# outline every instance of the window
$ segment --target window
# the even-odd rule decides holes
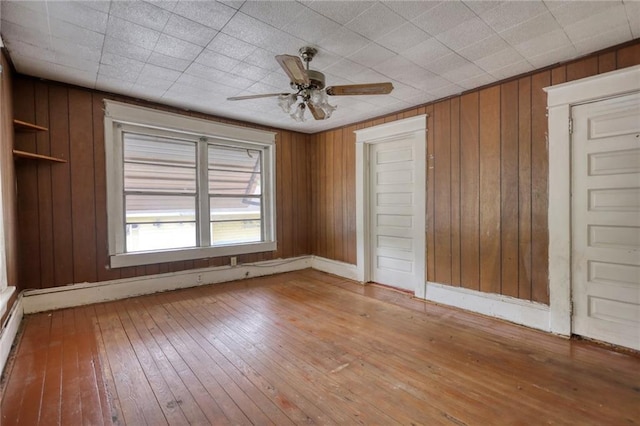
[[[109,227],[109,250],[111,267],[117,267],[275,250],[274,173],[274,133],[216,123],[105,100],[105,132],[107,171],[107,196]]]

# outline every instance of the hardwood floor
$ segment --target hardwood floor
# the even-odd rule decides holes
[[[27,316],[14,358],[7,370],[1,402],[1,425],[206,424],[415,424],[444,425],[533,424],[640,424],[640,359],[637,355],[615,352],[590,342],[567,340],[500,321],[411,299],[407,294],[378,286],[364,286],[316,271],[304,271],[209,286]]]

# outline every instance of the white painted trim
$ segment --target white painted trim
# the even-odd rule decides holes
[[[357,266],[352,264],[347,263],[325,258],[313,255],[312,258],[312,262],[311,267],[314,269],[356,281],[359,281],[359,272]]]
[[[485,315],[506,320],[514,323],[545,331],[551,331],[549,319],[550,317],[549,306],[502,295],[486,293],[469,289],[445,285],[431,282],[427,282],[425,299],[434,302],[463,309]]]
[[[311,267],[312,261],[311,256],[303,256],[297,258],[266,261],[240,265],[235,267],[227,266],[197,269],[170,273],[91,283],[84,283],[46,289],[28,290],[23,292],[24,313],[28,314],[45,311],[121,299],[160,292],[209,284],[218,283],[299,270]]]
[[[370,279],[370,264],[369,214],[368,210],[369,200],[369,145],[386,142],[408,137],[414,137],[415,157],[417,161],[423,161],[423,164],[417,163],[415,168],[418,196],[415,201],[419,211],[426,212],[426,124],[427,114],[396,121],[365,129],[355,131],[356,137],[356,260],[356,280],[367,283]],[[417,237],[417,257],[423,261],[416,264],[416,277],[420,276],[420,283],[416,284],[415,297],[424,298],[425,288],[423,284],[425,275],[425,233],[420,233]],[[418,229],[426,229],[425,214],[420,214],[415,218]]]
[[[2,317],[6,311],[8,304],[9,299],[10,299],[14,292],[15,292],[16,288],[15,286],[11,286],[7,287],[3,287],[5,288],[0,287],[0,317]]]
[[[13,344],[18,332],[20,324],[24,315],[22,295],[19,295],[11,310],[3,328],[0,324],[0,376],[3,372]]]
[[[572,330],[571,321],[571,137],[569,133],[569,123],[572,106],[605,98],[622,95],[640,90],[640,65],[639,65],[543,89],[547,92],[549,139],[549,198],[548,211],[549,253],[550,331],[557,334],[570,335]]]

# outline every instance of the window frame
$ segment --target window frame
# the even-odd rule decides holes
[[[277,250],[276,232],[275,189],[275,132],[254,129],[230,125],[105,99],[105,113],[104,117],[108,236],[108,251],[110,267],[114,268],[261,252]],[[126,220],[124,208],[124,178],[123,133],[133,128],[137,131],[145,130],[154,135],[180,136],[181,138],[196,140],[197,167],[196,172],[205,183],[208,171],[197,158],[206,157],[209,145],[223,143],[230,146],[260,150],[262,154],[262,222],[264,229],[264,238],[261,242],[211,246],[202,246],[209,243],[209,231],[203,230],[204,215],[208,225],[210,212],[202,212],[203,203],[197,201],[204,196],[208,197],[208,185],[197,189],[196,209],[198,236],[201,246],[186,248],[135,252],[126,253]]]

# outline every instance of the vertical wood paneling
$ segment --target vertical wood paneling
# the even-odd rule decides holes
[[[519,266],[518,271],[518,297],[527,300],[531,299],[531,272],[532,268],[531,259],[531,77],[526,77],[518,80],[518,88],[519,92],[518,101],[518,162],[519,166],[518,175],[519,208],[518,217]]]
[[[335,238],[335,246],[334,250],[336,259],[341,261],[345,261],[344,248],[345,235],[343,231],[343,225],[345,221],[343,214],[344,186],[343,183],[343,160],[345,156],[345,149],[342,140],[342,132],[340,129],[332,132],[335,152],[334,159],[334,170],[333,174],[334,178],[333,191],[332,197],[334,202],[332,215],[337,219],[334,222],[334,235],[338,238]]]
[[[47,163],[37,162],[38,191],[39,229],[38,237],[40,253],[40,267],[39,271],[40,279],[40,286],[44,288],[51,287],[54,283],[53,228],[52,217],[53,205],[51,179],[52,164]],[[48,89],[46,85],[41,82],[35,82],[35,115],[36,123],[44,127],[49,128],[48,96]],[[39,132],[36,134],[37,140],[37,152],[44,155],[51,155],[48,132]]]
[[[292,213],[293,205],[290,201],[293,199],[292,184],[292,169],[291,146],[291,133],[286,131],[279,133],[282,135],[281,146],[281,161],[280,165],[281,177],[281,187],[279,193],[282,199],[280,205],[280,210],[283,217],[280,232],[283,244],[281,254],[283,258],[291,257],[293,242],[291,230],[293,226],[293,218]]]
[[[21,261],[19,273],[20,281],[34,288],[40,288],[41,284],[39,271],[40,265],[39,234],[39,222],[37,165],[34,161],[20,160],[16,168],[16,179],[22,183],[17,195],[17,203],[19,226],[22,231],[19,235],[19,252]],[[16,91],[22,94],[14,100],[14,115],[21,120],[33,123],[35,122],[35,100],[34,85],[32,81],[18,81],[16,83]],[[15,137],[15,144],[18,149],[33,152],[37,152],[37,137],[35,132],[16,132]]]
[[[73,223],[72,233],[73,243],[73,256],[74,282],[93,282],[97,281],[96,264],[96,254],[94,178],[93,170],[86,165],[92,164],[94,159],[93,144],[92,98],[90,92],[83,90],[69,90],[69,136],[71,175],[71,211]]]
[[[518,215],[519,211],[518,184],[519,157],[518,152],[518,80],[501,85],[501,115],[500,119],[501,127],[501,240],[502,262],[501,266],[501,294],[518,297],[518,284],[519,238]]]
[[[628,67],[640,64],[640,42],[635,44],[619,49],[616,54],[617,69]]]
[[[595,75],[598,73],[598,56],[590,56],[575,62],[566,65],[567,73],[567,81],[571,81]]]
[[[348,255],[346,259],[347,263],[355,264],[357,261],[356,257],[357,243],[357,239],[355,203],[356,199],[355,170],[356,165],[355,156],[355,134],[356,126],[350,126],[344,129],[343,138],[346,142],[347,148],[347,154],[345,160],[346,174],[345,172],[346,184],[346,189],[347,221],[348,232],[347,245],[347,251]]]
[[[451,284],[457,286],[461,286],[461,271],[460,267],[461,263],[460,259],[461,251],[461,232],[460,223],[461,219],[460,200],[460,101],[460,97],[456,97],[451,100],[451,132],[450,136],[451,154]]]
[[[532,76],[531,84],[532,132],[531,162],[532,180],[532,300],[543,303],[548,303],[549,299],[548,278],[548,204],[548,160],[547,137],[546,95],[542,89],[550,85],[550,72],[546,71]],[[538,265],[545,265],[541,269]]]
[[[616,52],[609,52],[598,55],[598,73],[603,73],[615,70],[616,68]]]
[[[500,86],[494,86],[480,92],[479,96],[480,128],[480,226],[480,287],[481,291],[493,293],[500,293],[501,281],[501,231],[500,160],[501,156],[500,149]]]
[[[73,226],[71,206],[70,163],[52,165],[52,195],[54,207],[53,212],[53,225],[54,259],[55,270],[54,277],[56,286],[65,285],[73,283]],[[51,86],[49,93],[49,103],[50,125],[49,132],[52,155],[59,158],[69,159],[69,128],[68,89],[58,86]]]
[[[479,253],[479,140],[479,95],[477,91],[461,97],[460,104],[461,189],[460,193],[461,213],[461,285],[467,288],[480,290]]]
[[[434,104],[433,148],[434,147],[432,163],[434,168],[432,173],[433,179],[433,196],[434,222],[434,243],[437,249],[430,253],[434,257],[435,269],[434,274],[436,282],[451,282],[451,156],[450,133],[451,127],[450,100]]]

